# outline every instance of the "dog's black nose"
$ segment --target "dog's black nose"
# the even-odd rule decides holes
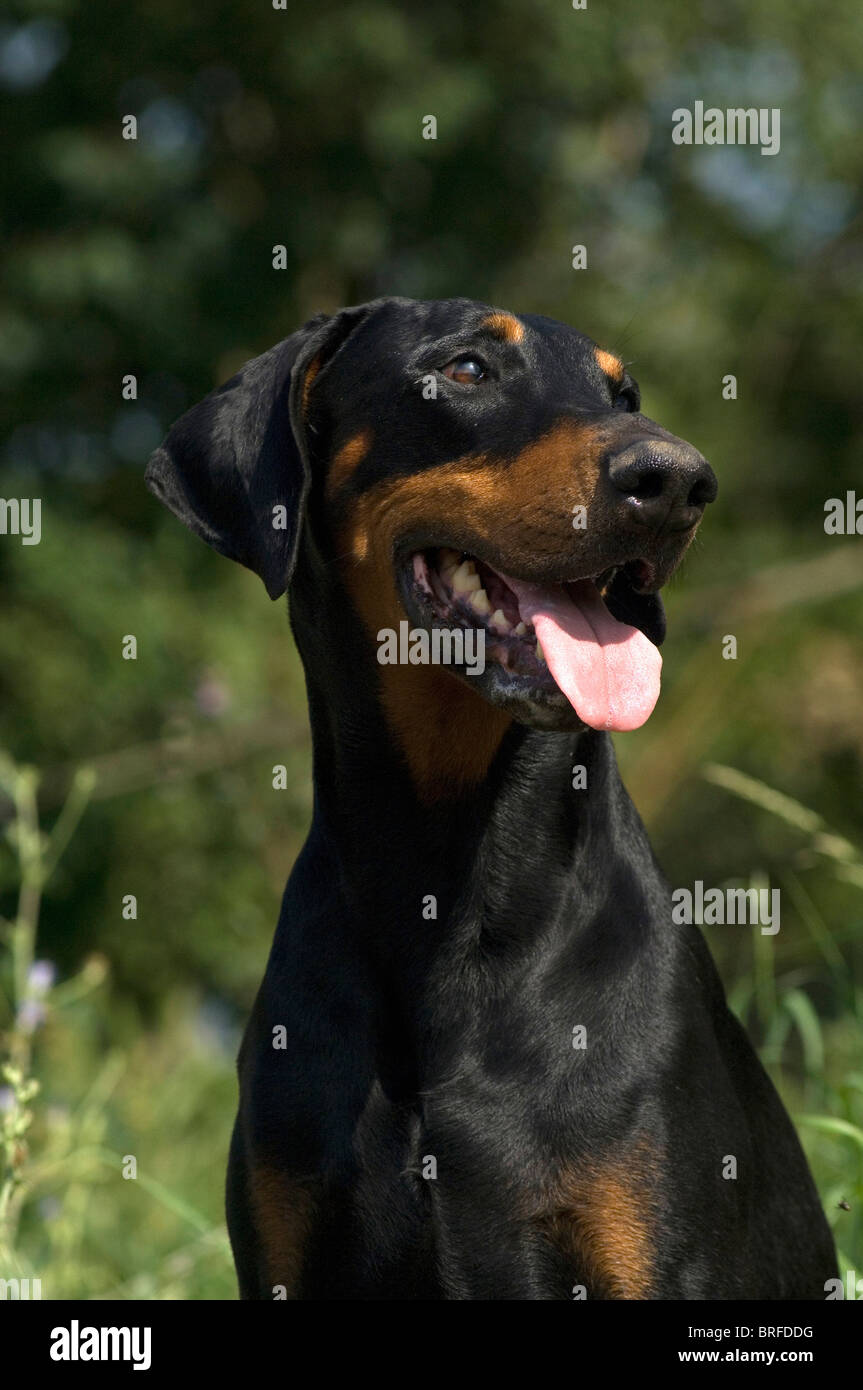
[[[685,530],[697,523],[706,505],[715,499],[718,489],[717,480],[708,463],[696,449],[684,441],[673,439],[648,439],[636,441],[608,461],[609,478],[631,520],[652,527],[662,526],[671,530]]]

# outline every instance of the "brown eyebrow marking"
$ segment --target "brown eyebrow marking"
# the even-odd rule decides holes
[[[597,347],[594,351],[595,358],[601,370],[618,386],[623,379],[625,374],[625,366],[616,355]]]
[[[505,312],[497,311],[486,317],[479,325],[481,329],[486,329],[496,336],[507,342],[518,343],[524,339],[524,326],[515,316]]]

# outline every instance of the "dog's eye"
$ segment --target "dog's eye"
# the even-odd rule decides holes
[[[483,380],[486,374],[485,367],[478,359],[471,357],[455,358],[442,369],[442,374],[457,383],[467,385],[473,385]]]
[[[626,387],[615,396],[613,402],[613,408],[617,410],[631,412],[637,411],[639,404],[637,393],[632,387]]]

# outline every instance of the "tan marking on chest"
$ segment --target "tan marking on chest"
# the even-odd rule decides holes
[[[649,1299],[653,1279],[656,1219],[655,1188],[647,1145],[637,1145],[628,1156],[561,1170],[538,1220],[548,1239],[572,1259],[584,1274],[589,1297],[626,1300]]]
[[[250,1172],[250,1193],[256,1228],[266,1263],[267,1277],[272,1286],[284,1285],[289,1299],[297,1298],[306,1247],[315,1215],[316,1199],[311,1190],[277,1170],[269,1167],[258,1167]]]

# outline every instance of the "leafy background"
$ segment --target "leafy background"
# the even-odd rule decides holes
[[[624,355],[641,382],[647,412],[700,446],[717,468],[722,494],[671,593],[663,701],[646,729],[617,741],[623,771],[673,885],[769,883],[782,889],[782,929],[773,939],[734,927],[707,929],[730,991],[798,1122],[846,1265],[863,1273],[863,1061],[861,1057],[863,540],[824,535],[824,501],[862,486],[859,387],[863,292],[861,218],[863,10],[851,0],[597,2],[578,12],[563,0],[498,5],[361,3],[275,8],[265,0],[109,4],[107,0],[13,0],[0,27],[5,265],[0,290],[3,495],[43,498],[43,542],[36,548],[1,539],[0,744],[40,782],[3,763],[4,1046],[13,1069],[0,1091],[6,1164],[0,1196],[0,1276],[42,1277],[44,1297],[234,1298],[220,1196],[235,1098],[233,1055],[264,964],[282,889],[311,813],[303,684],[281,605],[270,606],[256,578],[214,556],[161,510],[141,485],[144,459],[179,412],[314,312],[390,292],[422,297],[461,294],[566,320]],[[781,108],[781,152],[672,145],[671,110],[694,103]],[[35,815],[48,832],[73,788],[47,884]],[[271,790],[275,762],[288,763],[290,790]],[[121,139],[121,117],[138,116],[138,141]],[[121,400],[121,378],[138,376],[138,401]],[[588,270],[571,269],[573,244],[588,246]],[[138,661],[120,659],[126,633],[138,637]],[[738,376],[738,400],[721,399],[724,374]],[[438,140],[420,138],[424,115],[437,116]],[[726,633],[738,637],[738,660],[721,659]],[[122,1180],[121,1158],[137,1158],[138,1181]],[[123,895],[138,896],[137,920],[122,918]],[[272,269],[273,245],[287,246],[288,269]],[[20,874],[29,888],[14,926]],[[36,934],[34,883],[45,889]]]

